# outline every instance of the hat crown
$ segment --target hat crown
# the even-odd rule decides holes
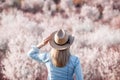
[[[57,31],[55,31],[51,34],[52,36],[52,38],[49,42],[52,48],[54,48],[58,50],[63,50],[69,48],[72,44],[74,40],[74,39],[75,38],[66,31],[61,29]]]
[[[68,40],[68,36],[64,30],[60,29],[61,30],[57,31],[54,37],[54,39],[55,43],[61,45],[65,44]]]

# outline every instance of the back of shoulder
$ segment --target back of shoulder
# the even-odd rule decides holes
[[[72,54],[70,58],[71,60],[75,60],[79,59],[77,56],[73,55]]]
[[[79,58],[77,56],[71,55],[70,60],[73,64],[74,65],[75,65],[79,62]]]

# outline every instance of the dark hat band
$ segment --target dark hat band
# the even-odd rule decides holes
[[[70,44],[70,40],[69,38],[67,42],[63,44],[59,44],[55,42],[55,39],[54,42],[55,44],[61,46],[62,46],[68,43],[69,44]]]

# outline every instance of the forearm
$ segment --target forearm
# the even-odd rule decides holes
[[[44,45],[41,43],[36,46],[38,49],[39,49],[43,47]]]
[[[49,41],[50,40],[52,39],[52,34],[50,34],[47,38],[43,39],[37,46],[38,50],[39,49],[46,45]]]

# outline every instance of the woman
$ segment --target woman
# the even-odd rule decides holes
[[[46,64],[48,71],[48,80],[73,80],[74,78],[74,74],[76,79],[77,80],[83,80],[82,72],[80,62],[78,58],[78,57],[75,56],[70,54],[70,47],[72,44],[74,40],[74,37],[70,35],[64,30],[60,30],[62,29],[59,30],[54,32],[40,43],[36,46],[33,46],[31,50],[28,53],[29,56],[33,59],[39,62],[42,62]],[[51,53],[40,53],[39,55],[39,49],[40,49],[48,43],[49,42],[52,48],[50,52]]]

